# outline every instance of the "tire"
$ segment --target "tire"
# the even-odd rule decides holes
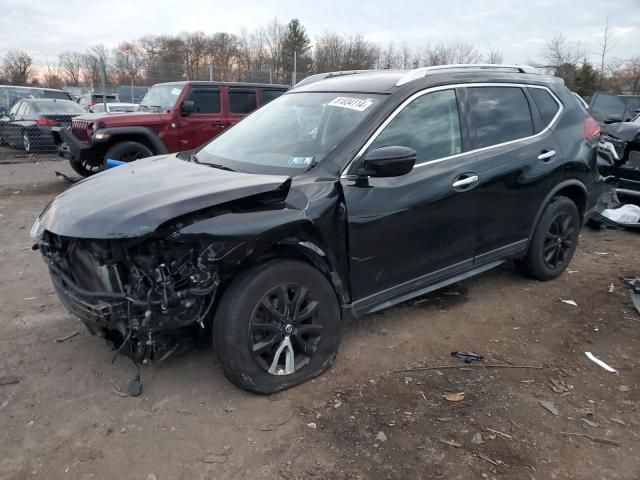
[[[239,388],[262,394],[271,394],[297,385],[321,374],[333,364],[339,346],[341,334],[341,319],[339,305],[335,292],[329,282],[318,270],[303,262],[283,259],[270,261],[246,271],[234,280],[225,292],[215,314],[213,328],[213,344],[226,377]],[[285,294],[288,298],[289,311],[301,312],[302,316],[296,320],[296,315],[289,315],[286,322],[281,318],[285,310],[282,306]],[[294,308],[296,298],[302,298],[299,308]],[[292,365],[287,364],[288,358],[293,358]],[[271,309],[267,309],[264,305],[270,305]]]
[[[26,153],[33,153],[34,151],[34,147],[32,143],[32,139],[27,131],[23,131],[22,134],[22,146]]]
[[[70,159],[69,161],[71,167],[75,172],[84,177],[88,177],[101,171],[105,169],[102,164],[93,166],[85,162],[81,162],[76,160]]]
[[[153,152],[147,147],[139,142],[129,141],[124,141],[115,144],[106,152],[104,159],[111,159],[129,162],[143,158],[153,156]]]
[[[552,280],[562,274],[571,261],[577,247],[581,223],[580,215],[577,207],[573,201],[566,197],[560,196],[554,198],[546,208],[534,232],[526,257],[516,261],[516,265],[521,272],[529,276],[542,281]]]

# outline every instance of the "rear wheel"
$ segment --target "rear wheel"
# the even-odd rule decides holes
[[[340,343],[341,320],[339,307],[335,292],[328,281],[318,270],[303,262],[287,260],[275,260],[254,268],[240,275],[224,293],[214,319],[213,334],[214,346],[226,377],[238,387],[263,394],[270,394],[297,385],[322,373],[332,365]]]
[[[32,153],[34,149],[34,146],[33,146],[31,137],[27,131],[23,131],[22,138],[22,145],[24,150],[28,153]]]
[[[577,247],[580,228],[580,214],[574,202],[568,198],[560,196],[553,199],[546,208],[536,228],[526,257],[516,262],[517,267],[524,273],[536,279],[546,281],[557,277],[568,267]]]
[[[105,160],[110,159],[126,162],[131,162],[143,158],[152,156],[153,152],[147,147],[139,142],[129,141],[126,141],[117,143],[108,150],[105,156]]]

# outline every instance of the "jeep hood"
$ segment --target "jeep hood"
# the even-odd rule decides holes
[[[264,175],[231,172],[181,160],[174,155],[168,155],[144,159],[103,172],[78,183],[54,199],[41,214],[40,221],[45,229],[61,236],[99,239],[136,237],[150,234],[162,224],[174,218],[203,209],[239,199],[280,189],[284,199],[288,190],[288,176]]]
[[[640,124],[632,122],[619,122],[612,124],[606,125],[601,128],[602,132],[619,139],[630,142],[640,141]]]
[[[76,117],[76,119],[103,123],[105,127],[122,126],[120,125],[147,126],[156,123],[164,123],[168,121],[168,117],[166,112],[137,111],[139,112],[116,112],[107,114],[102,112],[96,113],[89,113]]]

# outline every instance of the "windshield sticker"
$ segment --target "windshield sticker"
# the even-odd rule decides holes
[[[305,166],[310,165],[313,159],[313,157],[290,157],[288,161],[289,166],[290,165],[297,166]]]
[[[181,89],[175,88],[174,88],[171,90],[171,94],[176,96],[180,95],[181,91]]]
[[[330,106],[334,106],[337,107],[346,108],[362,112],[368,108],[374,103],[373,99],[369,98],[363,99],[347,97],[337,97],[327,104]]]

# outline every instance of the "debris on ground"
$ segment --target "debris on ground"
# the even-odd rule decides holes
[[[7,375],[9,376],[4,376],[0,377],[0,386],[15,384],[20,383],[20,378],[14,375]]]
[[[481,433],[478,432],[473,435],[471,442],[472,443],[476,445],[481,445],[485,443],[482,437]]]
[[[76,183],[82,179],[78,177],[71,177],[61,172],[55,170],[55,174],[57,178],[63,181],[65,181],[72,184]]]
[[[616,223],[623,225],[628,224],[636,224],[640,222],[640,206],[632,204],[625,204],[615,208],[609,208],[602,211],[601,215]]]
[[[317,428],[317,424],[314,422],[309,423],[305,424],[310,428],[315,429]]]
[[[440,442],[446,445],[452,446],[456,448],[461,448],[462,446],[463,445],[459,443],[451,440],[447,440],[439,439]]]
[[[465,396],[464,392],[459,392],[457,393],[446,393],[442,396],[448,401],[453,402],[459,402],[464,400]]]
[[[142,386],[140,377],[139,372],[130,383],[128,391],[130,396],[136,397],[142,394]]]
[[[632,302],[638,313],[640,314],[640,277],[633,278],[624,278],[624,282],[632,288],[631,292],[631,296]]]
[[[610,283],[609,288],[608,286],[608,291],[609,293],[613,293],[615,288],[614,283]]]
[[[495,466],[498,466],[502,464],[502,463],[503,462],[494,460],[478,452],[477,451],[476,455],[483,460]]]
[[[202,460],[204,463],[211,464],[222,464],[227,463],[230,452],[230,448],[226,447],[222,453],[211,453],[203,457]]]
[[[583,417],[583,418],[580,419],[587,425],[595,428],[600,426],[599,425],[599,424],[588,419]]]
[[[561,299],[561,302],[574,306],[577,306],[577,303],[575,301],[571,300],[569,300]]]
[[[459,352],[457,351],[453,352],[451,352],[451,355],[456,357],[462,360],[466,363],[470,363],[474,361],[483,361],[484,359],[485,358],[481,355],[473,352],[461,351]]]
[[[603,437],[593,436],[588,434],[572,432],[560,432],[561,435],[578,436],[587,438],[595,443],[599,443],[606,444],[614,446],[618,446],[622,445],[618,441]]]
[[[386,442],[387,440],[387,436],[384,432],[380,431],[379,431],[375,438],[379,441],[382,442]]]
[[[548,378],[551,384],[550,389],[556,393],[563,393],[568,391],[569,387],[561,380],[554,378]]]
[[[59,338],[57,338],[53,341],[56,343],[63,343],[81,334],[80,330],[75,332],[67,336]]]
[[[610,366],[603,361],[599,359],[594,355],[590,352],[585,352],[585,355],[592,361],[609,372],[612,373],[619,373],[615,369]]]
[[[556,406],[554,402],[550,401],[539,401],[539,404],[548,411],[555,416],[559,416],[559,411]]]
[[[514,438],[510,435],[500,431],[490,428],[486,428],[485,430],[490,432],[501,436],[508,439],[512,439]]]

